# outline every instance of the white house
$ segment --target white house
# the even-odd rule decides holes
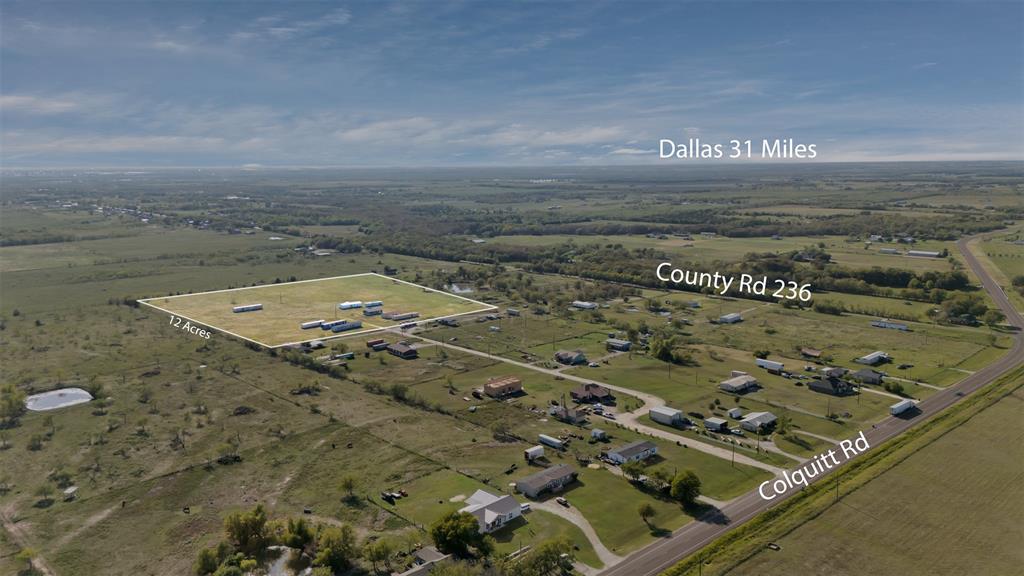
[[[483,490],[478,490],[466,500],[467,505],[458,511],[470,513],[477,519],[480,533],[489,533],[500,528],[521,515],[521,508],[519,502],[511,495],[496,496]]]
[[[620,465],[630,461],[642,461],[657,454],[657,447],[653,442],[642,440],[633,442],[627,444],[608,451],[607,454],[608,459]]]
[[[593,302],[583,301],[573,301],[571,305],[578,309],[585,310],[598,309],[598,304]]]

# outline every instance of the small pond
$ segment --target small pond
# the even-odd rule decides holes
[[[80,388],[70,387],[50,391],[26,397],[26,409],[34,411],[44,411],[67,407],[91,401],[93,398],[90,393]]]

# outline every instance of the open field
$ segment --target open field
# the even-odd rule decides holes
[[[346,335],[364,333],[409,322],[421,322],[491,309],[492,306],[373,273],[293,282],[220,291],[145,299],[140,302],[158,309],[269,347],[340,336],[318,328],[303,330],[298,324],[317,319],[361,321],[363,327]],[[414,320],[390,321],[377,316],[365,317],[361,308],[338,310],[338,304],[343,301],[370,301],[383,300],[385,312],[417,312],[420,316]],[[251,312],[233,313],[233,306],[262,303],[264,309]]]
[[[1024,515],[1024,486],[1020,481],[1024,459],[1024,423],[1019,416],[1024,408],[1024,392],[1019,389],[854,492],[845,496],[843,502],[777,540],[781,551],[762,551],[727,574],[880,574],[933,575],[1018,573],[1024,560],[1024,530],[1018,520]]]

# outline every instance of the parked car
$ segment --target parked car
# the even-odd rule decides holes
[[[527,513],[531,511],[531,505],[528,503],[523,503],[520,505],[521,513]]]
[[[570,506],[568,501],[563,497],[557,497],[556,500],[557,503],[565,507],[569,507]]]

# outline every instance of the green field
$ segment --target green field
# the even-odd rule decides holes
[[[403,322],[386,320],[379,316],[364,317],[361,308],[339,311],[338,304],[343,301],[383,301],[385,312],[419,312],[416,322],[492,309],[488,305],[372,273],[348,276],[268,285],[187,295],[152,298],[140,301],[150,306],[252,341],[268,347],[339,336],[319,329],[304,330],[299,326],[302,322],[321,319],[362,321],[363,328],[342,336],[399,325]],[[234,314],[233,306],[262,303],[263,310]]]
[[[828,508],[824,513],[777,540],[781,551],[763,550],[727,574],[818,574],[825,575],[896,574],[910,575],[1019,574],[1024,560],[1024,530],[1019,521],[1024,514],[1024,485],[1020,481],[1024,456],[1024,420],[1020,419],[1024,394],[1020,388],[864,486],[843,498],[842,504]]]

